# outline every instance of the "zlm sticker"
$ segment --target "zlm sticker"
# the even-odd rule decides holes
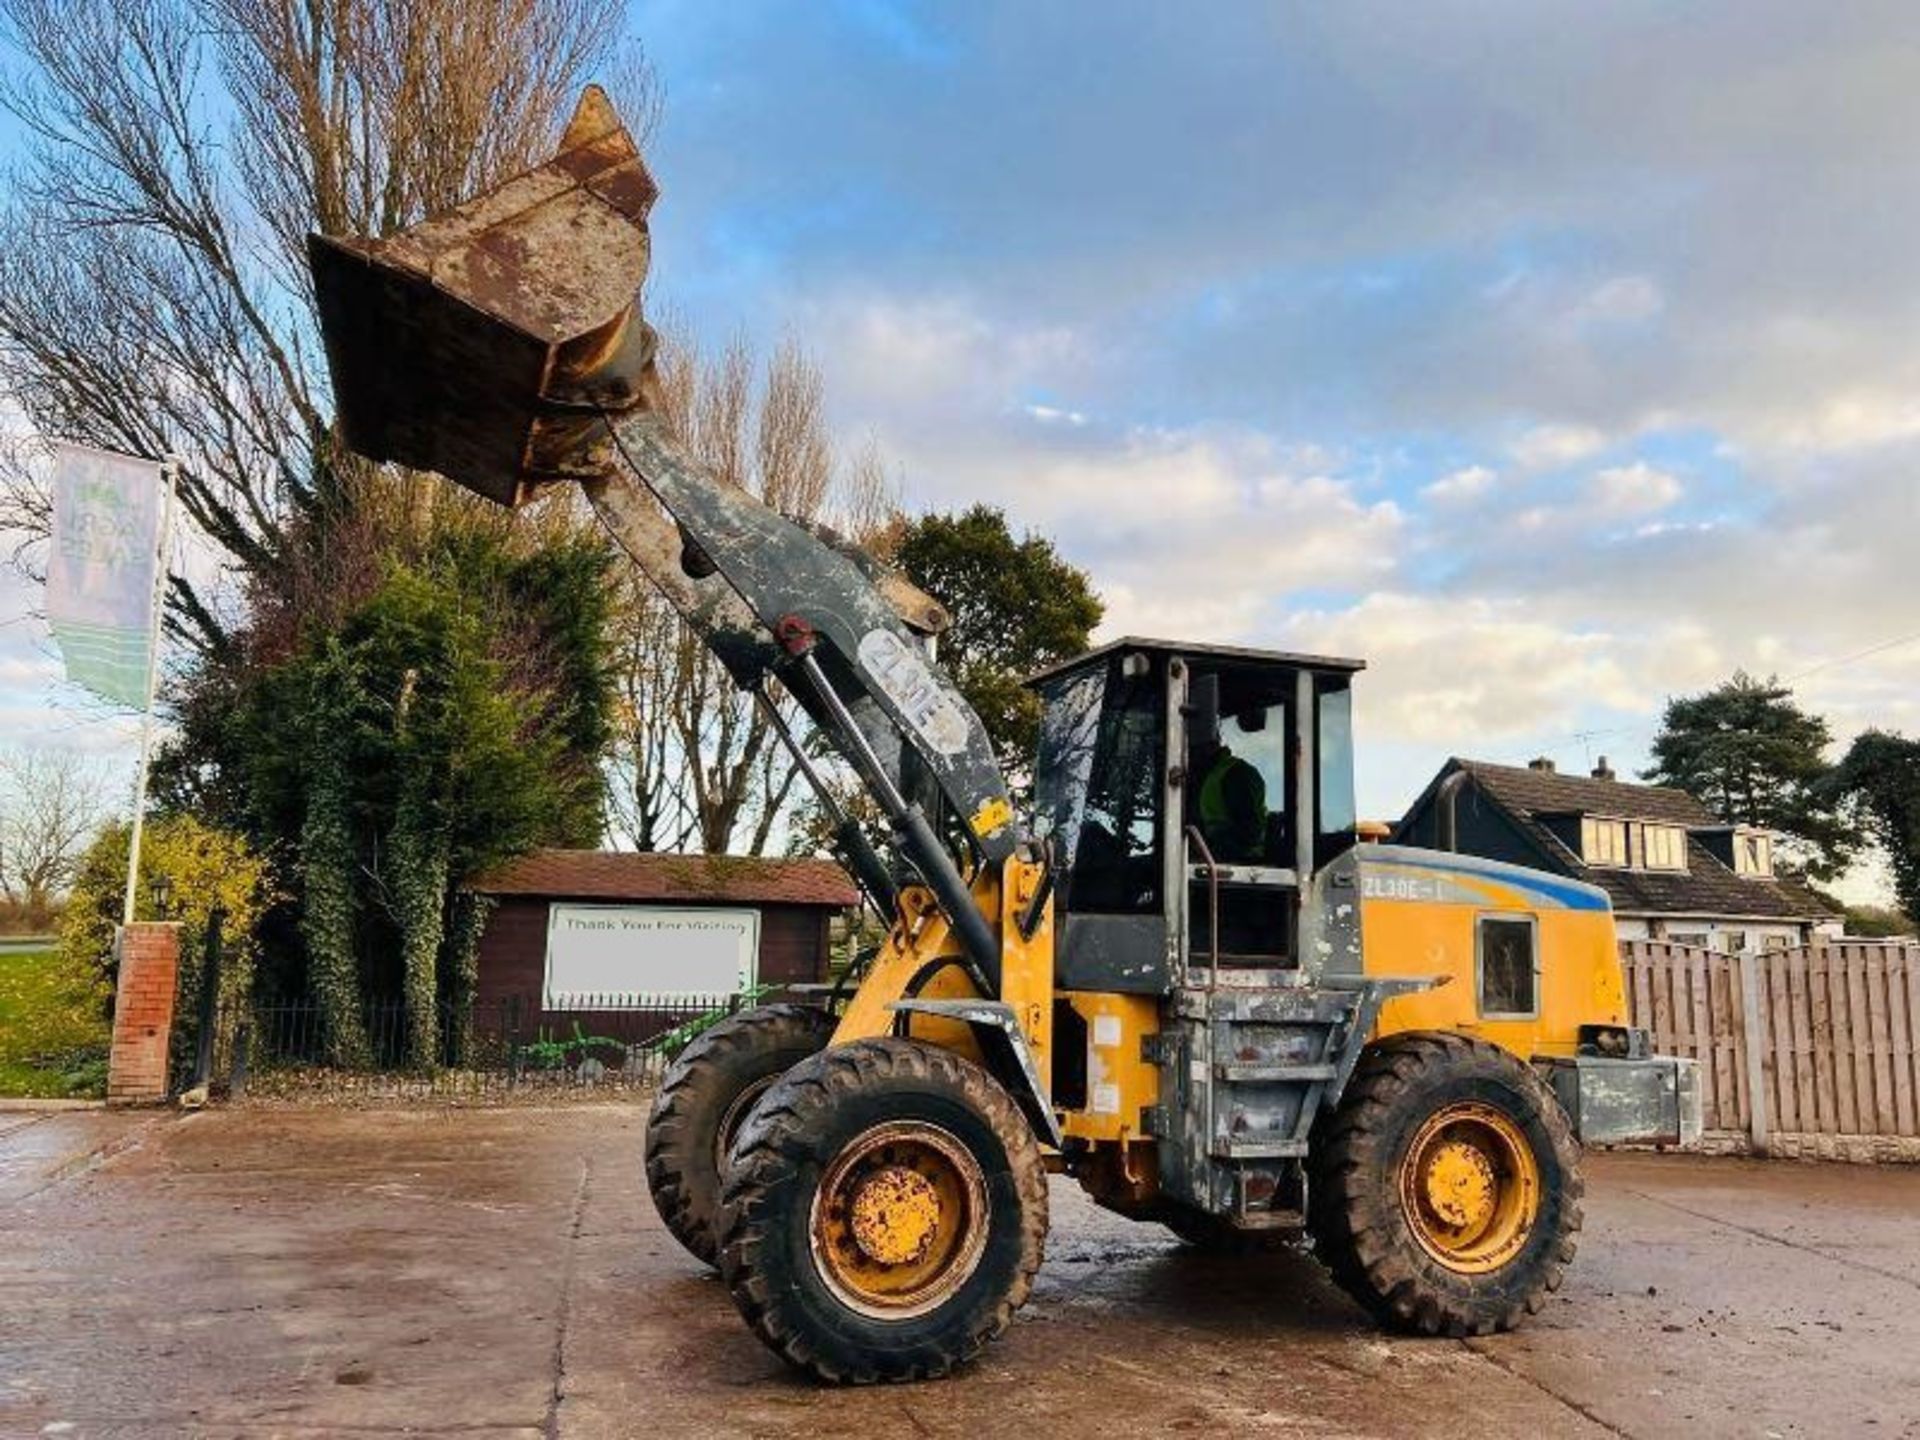
[[[930,748],[940,755],[951,756],[961,753],[967,746],[968,726],[958,703],[938,681],[922,657],[900,637],[882,628],[865,633],[858,645],[859,662]]]

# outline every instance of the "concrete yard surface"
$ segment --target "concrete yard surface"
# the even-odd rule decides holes
[[[0,1115],[0,1436],[905,1436],[1334,1435],[1357,1436],[1920,1436],[1920,1171],[1654,1156],[1591,1156],[1585,1237],[1567,1287],[1520,1333],[1464,1343],[1379,1334],[1303,1254],[1225,1261],[1187,1252],[1161,1230],[1104,1215],[1056,1180],[1052,1240],[1032,1304],[980,1362],[947,1382],[869,1390],[821,1389],[785,1368],[746,1332],[718,1281],[678,1249],[655,1218],[640,1175],[641,1108],[613,1104],[464,1110],[243,1109],[176,1115],[99,1112]]]

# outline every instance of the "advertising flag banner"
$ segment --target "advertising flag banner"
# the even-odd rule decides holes
[[[47,614],[70,680],[107,699],[139,710],[146,707],[163,505],[163,466],[159,463],[74,445],[58,444],[53,487],[52,548],[47,571]]]

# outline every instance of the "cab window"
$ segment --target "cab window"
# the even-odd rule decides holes
[[[1538,1014],[1536,939],[1535,923],[1531,917],[1481,916],[1478,923],[1479,1012],[1483,1018],[1530,1018]]]
[[[1215,730],[1189,732],[1185,824],[1198,826],[1215,860],[1222,865],[1290,866],[1288,814],[1293,750],[1288,702],[1293,680],[1290,672],[1222,667],[1217,673],[1219,711]]]
[[[1158,667],[1140,667],[1128,674],[1117,659],[1113,664],[1073,676],[1048,687],[1036,776],[1036,802],[1054,837],[1065,903],[1082,912],[1149,913],[1159,908],[1161,883],[1160,832],[1163,723],[1161,713],[1163,691]]]
[[[1352,694],[1342,681],[1337,688],[1323,678],[1317,693],[1317,777],[1315,790],[1318,818],[1315,840],[1315,865],[1323,865],[1355,843],[1357,818],[1354,785]]]

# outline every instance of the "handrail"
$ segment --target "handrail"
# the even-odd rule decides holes
[[[1209,980],[1206,988],[1210,995],[1217,987],[1219,974],[1219,868],[1199,826],[1195,824],[1186,826],[1185,835],[1189,842],[1198,848],[1205,865],[1209,889]]]

